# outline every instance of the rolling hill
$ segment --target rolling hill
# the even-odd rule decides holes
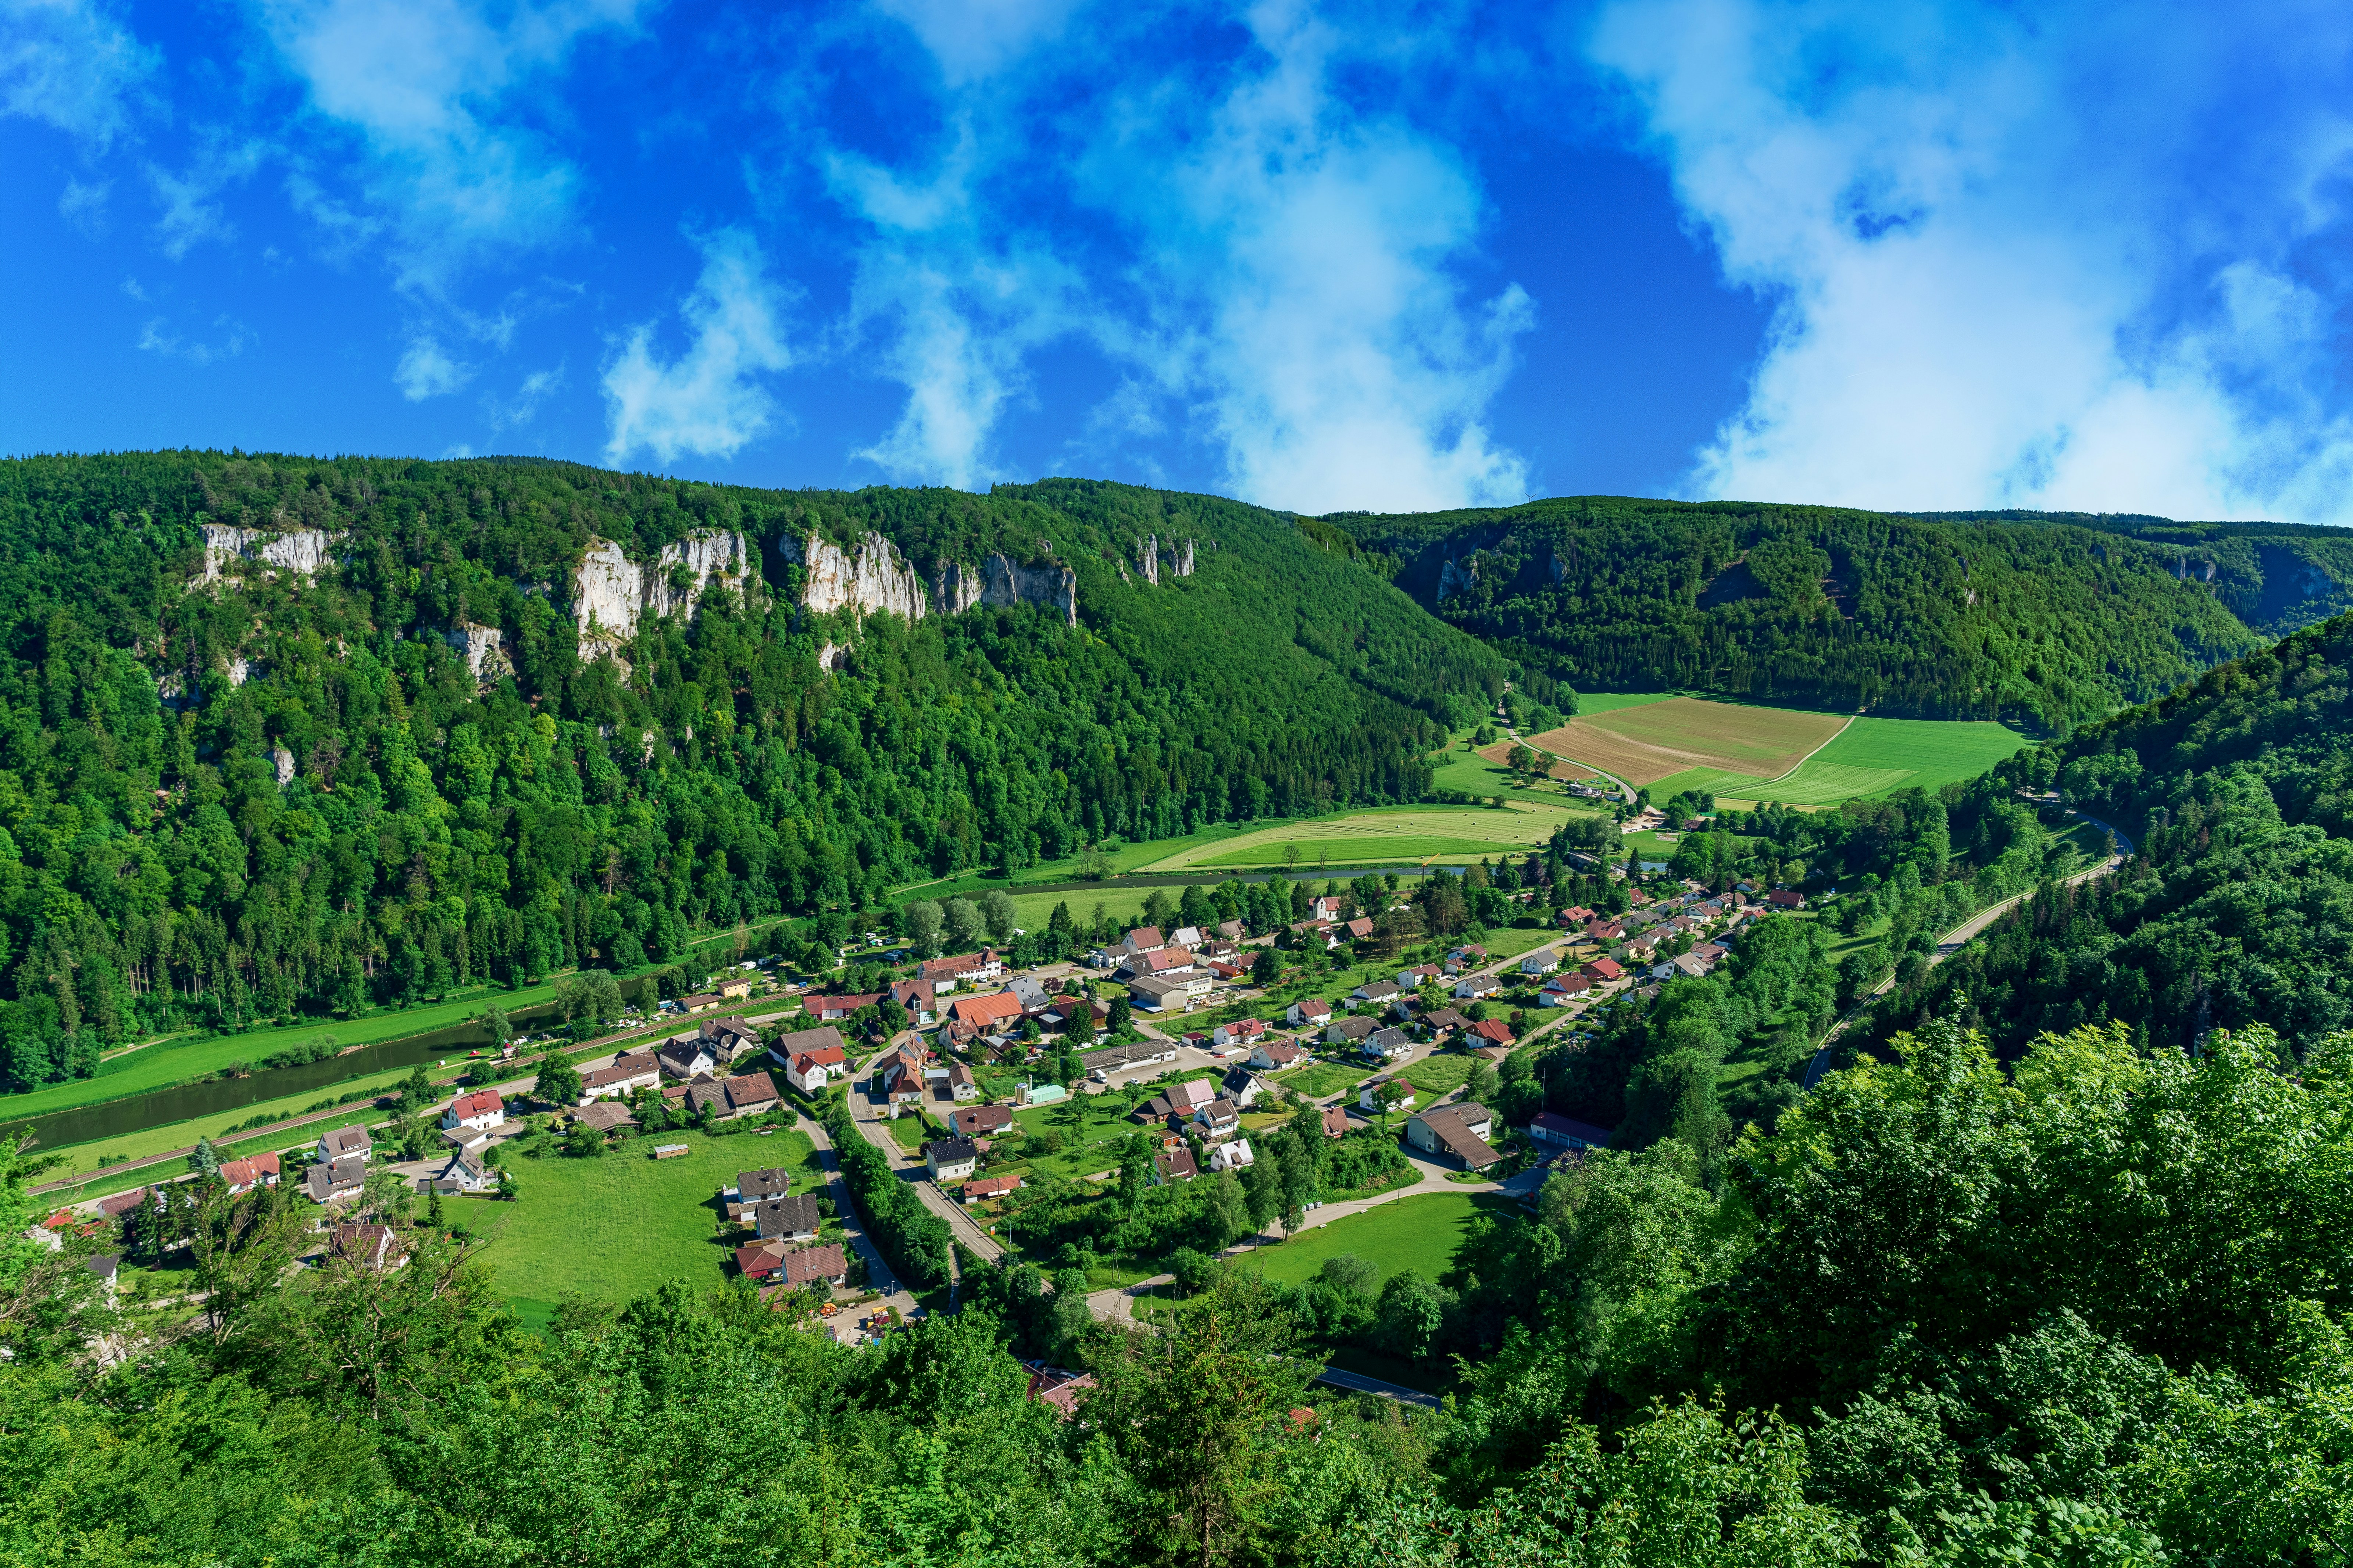
[[[1820,507],[1581,497],[1542,500],[1514,508],[1401,516],[1347,514],[1327,518],[1433,613],[1579,689],[1679,689],[1924,718],[2002,719],[2061,731],[2160,694],[2216,663],[2255,650],[2272,637],[2337,611],[2353,595],[2353,544],[2325,530],[2012,514],[1892,515]]]

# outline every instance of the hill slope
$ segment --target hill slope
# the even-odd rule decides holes
[[[1955,1011],[2012,1050],[2039,1030],[2118,1020],[2157,1045],[2189,1046],[2207,1030],[2271,1024],[2298,1047],[2353,1023],[2353,615],[2304,631],[2259,654],[2216,669],[2164,699],[2002,763],[1989,784],[2059,789],[2066,797],[2134,837],[2140,853],[2119,878],[2076,890],[2049,892],[1884,1009],[1883,1030]]]
[[[587,958],[630,965],[681,952],[691,928],[828,910],[836,926],[894,886],[973,866],[1024,866],[1106,837],[1167,837],[1212,820],[1422,798],[1428,752],[1515,674],[1504,660],[1273,514],[1218,500],[1066,480],[998,491],[778,492],[679,483],[541,462],[308,459],[174,452],[0,464],[0,1081],[19,1088],[89,1072],[101,1047],[176,1021],[234,1024],[433,994],[461,981],[536,975]]]
[[[2263,640],[2232,608],[2299,623],[2325,613],[2353,580],[2353,547],[2299,538],[2172,539],[2037,519],[1945,521],[1824,508],[1590,497],[1548,500],[1514,508],[1398,517],[1351,514],[1325,520],[1397,563],[1397,581],[1444,619],[1582,689],[1673,687],[1929,717],[2019,720],[2060,730],[2153,697]]]

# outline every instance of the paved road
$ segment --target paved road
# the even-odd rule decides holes
[[[931,1179],[927,1164],[902,1149],[890,1132],[883,1110],[871,1101],[862,1086],[870,1080],[874,1063],[889,1053],[888,1047],[869,1061],[849,1087],[849,1104],[852,1119],[866,1140],[891,1159],[901,1178],[914,1187],[920,1201],[946,1222],[958,1241],[982,1258],[995,1263],[1002,1258],[1005,1250],[961,1205],[946,1195]]]
[[[884,1296],[884,1304],[897,1308],[903,1317],[916,1307],[913,1298],[898,1280],[869,1237],[839,1169],[838,1156],[823,1126],[810,1117],[801,1117],[801,1129],[810,1136],[828,1181],[828,1192],[834,1202],[837,1219],[841,1223],[849,1241],[865,1262],[872,1288]]]
[[[1941,935],[1928,958],[1930,967],[1941,963],[2040,889],[2031,889],[1985,908]],[[1835,1041],[1853,1021],[1868,1011],[1877,998],[1890,992],[1895,981],[1893,973],[1874,987],[1831,1027],[1809,1065],[1802,1087],[1811,1089],[1828,1071]],[[2063,885],[2073,886],[2116,872],[2136,852],[2132,840],[2111,825],[2072,807],[2065,813],[2110,834],[2114,852],[2107,860],[2064,879]]]
[[[1314,1381],[1318,1383],[1352,1392],[1366,1393],[1390,1398],[1398,1402],[1434,1410],[1441,1408],[1441,1401],[1437,1397],[1419,1391],[1327,1366]]]

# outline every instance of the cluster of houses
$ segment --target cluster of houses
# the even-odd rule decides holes
[[[772,1110],[782,1102],[770,1073],[756,1069],[738,1073],[722,1071],[745,1054],[760,1048],[758,1031],[740,1018],[704,1019],[695,1035],[669,1041],[657,1049],[624,1054],[606,1067],[585,1073],[575,1121],[605,1133],[636,1122],[623,1103],[644,1089],[658,1089],[665,1101],[683,1106],[691,1114],[732,1120]]]
[[[790,1173],[774,1168],[738,1173],[734,1184],[719,1194],[728,1219],[751,1227],[755,1238],[735,1249],[734,1258],[740,1274],[769,1285],[796,1289],[818,1282],[839,1288],[847,1284],[849,1265],[842,1244],[818,1242],[823,1216],[814,1195],[790,1194]]]

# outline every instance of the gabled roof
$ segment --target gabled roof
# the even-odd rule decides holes
[[[967,1139],[952,1138],[934,1141],[925,1145],[925,1154],[934,1163],[944,1164],[962,1163],[977,1159],[979,1152],[974,1142]]]
[[[497,1090],[486,1089],[458,1096],[448,1108],[448,1112],[462,1120],[475,1115],[491,1112],[502,1112],[504,1104],[502,1098]]]
[[[321,1145],[332,1157],[367,1151],[371,1146],[371,1137],[364,1127],[346,1127],[328,1131],[322,1136]]]
[[[787,1060],[803,1054],[831,1050],[840,1053],[844,1048],[844,1038],[838,1028],[830,1025],[786,1034],[778,1037],[771,1047],[772,1052]]]

